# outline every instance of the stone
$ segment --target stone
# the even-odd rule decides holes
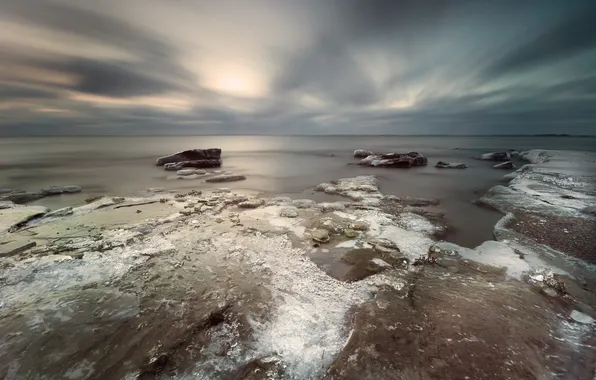
[[[481,160],[498,161],[509,161],[511,158],[509,152],[492,152],[490,153],[486,153],[481,155],[480,158]]]
[[[47,217],[54,217],[54,218],[58,217],[62,217],[71,215],[74,213],[72,207],[66,207],[48,213],[44,216]]]
[[[170,171],[180,171],[181,169],[190,167],[193,168],[210,168],[217,167],[221,166],[221,159],[205,159],[203,160],[183,161],[172,163],[167,163],[164,165],[164,169]]]
[[[249,199],[245,201],[238,203],[238,207],[243,208],[248,208],[252,209],[257,208],[264,204],[265,200],[257,198],[252,198],[254,199]]]
[[[282,209],[281,208],[279,216],[283,217],[291,218],[295,218],[299,215],[298,214],[297,208],[293,207],[286,207]]]
[[[410,152],[408,153],[392,153],[371,155],[361,160],[359,164],[364,166],[398,168],[410,168],[416,166],[426,166],[428,162],[427,158],[418,152]]]
[[[102,196],[93,196],[89,197],[85,199],[85,203],[92,203],[104,197]]]
[[[13,202],[9,201],[0,201],[0,210],[7,209],[15,207],[15,204]]]
[[[591,215],[596,216],[596,205],[592,205],[594,206],[588,206],[584,208],[581,210],[583,213]]]
[[[228,182],[244,180],[247,178],[243,175],[233,174],[224,174],[206,179],[205,181],[211,183]]]
[[[355,158],[364,158],[374,154],[373,152],[366,150],[358,149],[356,150],[355,150],[353,155],[354,155]]]
[[[399,249],[396,244],[392,241],[388,239],[384,238],[377,238],[370,240],[368,243],[372,245],[376,250],[383,252],[389,252],[398,251],[399,253]]]
[[[355,221],[357,222],[350,223],[348,227],[350,229],[358,231],[367,231],[369,228],[368,224],[361,222]]]
[[[349,238],[353,238],[358,236],[359,234],[359,232],[355,230],[351,229],[348,229],[344,230],[344,235]]]
[[[220,159],[221,155],[221,149],[217,148],[211,148],[209,149],[195,149],[182,151],[177,153],[161,157],[156,160],[156,165],[161,166],[170,163],[175,163],[185,161],[209,160],[214,159]]]
[[[152,227],[146,224],[144,224],[137,226],[135,229],[135,231],[140,233],[144,235],[146,235],[152,232]]]
[[[337,193],[337,190],[335,186],[329,183],[321,183],[314,188],[315,191],[324,192],[328,194],[333,194]]]
[[[0,201],[8,201],[13,202],[18,204],[22,204],[30,202],[44,198],[46,196],[40,192],[14,192],[12,193],[0,196]]]
[[[459,169],[466,169],[467,167],[467,165],[462,163],[454,163],[442,161],[440,161],[434,166],[437,168]]]
[[[11,189],[0,189],[0,195],[7,194],[15,192],[15,190]]]
[[[377,251],[373,249],[365,248],[360,248],[356,249],[352,249],[344,254],[341,259],[347,263],[352,265],[352,267],[342,279],[345,281],[357,281],[381,272],[391,267],[401,265],[400,260],[392,255]]]
[[[288,197],[274,197],[271,201],[272,203],[277,204],[291,203],[292,201],[292,199]]]
[[[591,324],[595,322],[594,318],[586,314],[576,310],[573,310],[570,314],[570,318],[575,321],[579,323],[586,324]]]
[[[0,245],[0,257],[8,257],[16,255],[36,246],[36,242],[31,242],[23,243],[16,242]]]
[[[23,225],[30,220],[46,214],[49,210],[43,206],[17,206],[11,208],[0,210],[0,232],[10,231]]]
[[[507,161],[507,162],[500,163],[493,166],[493,168],[502,169],[506,169],[508,170],[517,168],[515,166],[511,161]]]
[[[82,187],[77,185],[68,185],[63,187],[63,192],[66,193],[78,193],[82,191]]]
[[[192,169],[181,169],[183,170],[179,170],[175,173],[179,176],[202,175],[206,174],[206,171],[202,170]]]
[[[311,234],[313,240],[320,243],[326,243],[330,241],[329,231],[322,229],[316,229],[318,230],[314,230]]]
[[[312,200],[308,199],[297,199],[292,201],[292,205],[300,209],[311,208],[315,207],[316,206],[316,202]]]
[[[64,192],[63,188],[56,186],[49,186],[41,189],[40,191],[44,196],[59,195],[63,193]]]
[[[165,191],[165,189],[163,188],[148,188],[147,191],[153,193],[161,193]]]
[[[345,210],[345,206],[343,203],[337,202],[325,202],[318,204],[319,209],[320,208],[322,212],[326,212],[339,211]]]

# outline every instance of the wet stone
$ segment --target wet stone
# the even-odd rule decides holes
[[[330,238],[329,233],[327,230],[322,229],[318,229],[312,232],[312,237],[314,241],[321,243],[325,243],[329,242]]]

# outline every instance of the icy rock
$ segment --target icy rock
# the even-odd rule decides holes
[[[508,169],[506,170],[514,169],[516,168],[514,164],[510,161],[508,161],[506,162],[500,163],[493,166],[493,168],[500,169]]]
[[[339,211],[345,210],[345,205],[341,203],[337,202],[325,202],[318,204],[318,205],[322,212],[326,212]]]
[[[291,202],[293,206],[294,206],[300,209],[311,208],[315,207],[316,206],[316,202],[312,200],[308,199],[296,199]]]
[[[206,179],[205,181],[211,183],[228,182],[244,180],[247,178],[243,175],[233,174],[224,174]]]
[[[421,154],[416,152],[410,152],[405,154],[399,153],[392,153],[371,155],[360,161],[360,165],[378,167],[408,168],[415,166],[424,166],[428,164],[427,158]]]
[[[206,170],[190,169],[181,169],[183,170],[179,170],[175,173],[179,176],[202,175],[206,174]]]
[[[334,185],[333,185],[329,183],[322,183],[318,185],[313,189],[316,191],[324,192],[328,194],[334,194],[338,191],[337,190]]]
[[[586,324],[590,324],[594,323],[595,320],[593,318],[586,314],[576,310],[573,310],[570,314],[570,318],[579,323]]]
[[[243,208],[251,208],[251,209],[259,207],[265,203],[263,199],[255,198],[253,199],[249,199],[238,204],[238,207]]]
[[[161,166],[170,163],[175,163],[185,161],[205,160],[210,159],[219,159],[221,156],[221,149],[217,148],[211,148],[209,149],[195,149],[182,151],[177,153],[161,157],[156,160],[156,165]]]
[[[462,163],[453,163],[449,162],[439,161],[435,166],[436,168],[440,168],[459,169],[466,169],[467,167],[467,165]]]
[[[170,171],[179,171],[185,168],[191,167],[192,168],[210,168],[217,167],[221,166],[221,159],[206,159],[204,160],[183,161],[172,163],[167,163],[164,165],[164,169]]]
[[[374,154],[373,153],[373,152],[366,150],[360,149],[356,149],[353,154],[355,158],[364,158]]]
[[[48,214],[45,215],[45,217],[62,217],[72,215],[73,213],[74,212],[72,207],[66,207],[48,213]]]
[[[511,158],[509,153],[507,152],[493,152],[489,153],[481,154],[480,159],[484,160],[495,161],[509,161]]]
[[[296,218],[298,216],[298,212],[296,208],[294,207],[286,207],[282,209],[281,208],[279,216],[280,215],[282,217],[292,218]]]

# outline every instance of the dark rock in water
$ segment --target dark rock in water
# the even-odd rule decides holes
[[[516,168],[514,164],[510,161],[509,161],[494,165],[493,168],[502,169],[514,169]]]
[[[82,187],[77,185],[69,185],[63,187],[63,192],[66,193],[78,193],[82,191]]]
[[[221,156],[221,149],[217,148],[212,148],[210,149],[198,149],[188,150],[180,152],[170,155],[158,158],[155,164],[159,166],[171,163],[175,163],[185,161],[197,161],[219,159]]]
[[[62,194],[64,192],[63,188],[56,186],[48,186],[50,187],[45,187],[41,189],[41,193],[45,196],[58,195]]]
[[[228,175],[221,175],[206,179],[205,181],[208,182],[212,183],[225,182],[237,181],[246,179],[246,177],[242,175],[232,174]]]
[[[484,160],[495,161],[509,161],[511,158],[509,152],[492,152],[490,153],[486,153],[481,155],[480,159]]]
[[[16,192],[15,190],[11,189],[0,189],[0,195],[2,195]]]
[[[352,267],[345,276],[343,276],[342,280],[351,282],[361,280],[369,276],[393,267],[398,267],[403,264],[403,260],[391,254],[372,249],[361,248],[363,249],[354,249],[347,252],[342,256],[342,260],[352,265]]]
[[[381,167],[404,168],[410,168],[413,166],[424,166],[428,164],[427,158],[421,154],[416,152],[410,152],[406,154],[398,153],[376,154],[367,156],[365,159],[361,160],[359,164],[364,166]]]
[[[373,153],[373,152],[366,150],[359,149],[354,151],[354,157],[359,158],[364,158],[374,154]]]
[[[38,192],[18,192],[16,193],[12,193],[0,196],[0,201],[10,201],[15,203],[20,204],[31,202],[45,197],[44,193]]]
[[[172,163],[167,163],[163,166],[165,170],[173,171],[177,171],[184,168],[188,167],[199,168],[210,168],[217,167],[221,166],[221,159],[201,159],[203,160],[183,161]]]
[[[435,166],[436,168],[440,168],[459,169],[463,169],[467,168],[467,165],[462,163],[453,163],[441,161],[439,161]]]

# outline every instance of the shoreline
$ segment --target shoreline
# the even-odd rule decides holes
[[[182,379],[191,374],[196,378],[273,379],[353,379],[369,376],[386,379],[388,373],[424,374],[430,378],[504,378],[506,373],[529,378],[570,370],[579,379],[588,374],[596,355],[593,347],[594,289],[594,272],[508,227],[515,212],[543,216],[556,211],[570,217],[593,220],[581,211],[596,204],[594,194],[581,195],[579,182],[548,182],[554,173],[590,179],[565,165],[565,153],[531,151],[527,156],[531,163],[519,169],[508,186],[494,186],[480,201],[508,213],[494,226],[495,241],[470,249],[436,241],[432,236],[443,228],[441,218],[434,218],[424,206],[412,206],[407,199],[383,195],[374,176],[345,179],[329,184],[345,201],[329,202],[248,196],[224,190],[190,194],[160,193],[148,198],[117,199],[106,197],[72,210],[72,215],[45,218],[3,236],[23,243],[35,239],[36,248],[2,259],[0,331],[8,334],[2,345],[0,374],[21,378],[24,373],[47,371],[56,377],[69,373],[79,379],[99,379],[108,375],[141,379],[167,375]],[[50,337],[78,325],[82,336],[69,341],[66,350],[37,335],[51,326]],[[53,357],[40,357],[38,362],[19,360],[22,349],[35,358],[42,350],[56,352]],[[319,256],[332,257],[331,263],[317,262]],[[334,273],[335,261],[348,265]],[[95,351],[110,348],[111,355],[98,355]],[[552,199],[562,191],[573,198]],[[529,356],[521,359],[516,352],[529,352]],[[554,362],[545,355],[560,357]]]

